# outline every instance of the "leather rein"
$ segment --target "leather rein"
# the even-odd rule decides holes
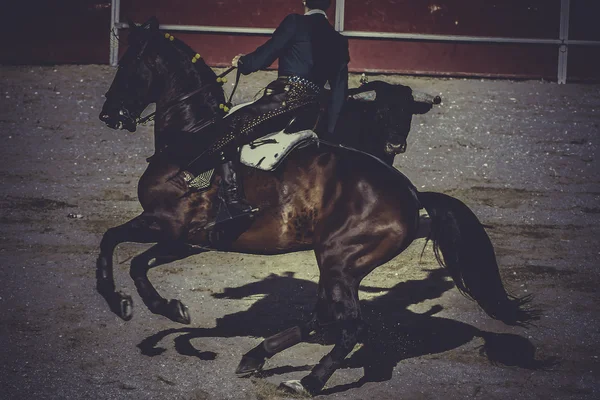
[[[215,83],[211,82],[203,85],[199,88],[176,99],[169,103],[166,107],[167,110],[193,97],[198,94],[203,92],[206,88]],[[234,86],[232,91],[226,104],[225,105],[229,108],[233,107],[231,101],[238,86],[239,80],[241,73],[238,69]],[[191,133],[197,132],[214,123],[217,117],[205,121],[201,124],[194,127]],[[139,118],[136,122],[137,125],[143,124],[154,119],[156,114],[156,111],[142,118]],[[218,76],[217,74],[217,79],[223,78],[237,68],[235,67],[230,67]]]

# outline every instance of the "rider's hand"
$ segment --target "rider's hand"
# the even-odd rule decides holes
[[[232,61],[232,66],[237,68],[238,66],[239,59],[243,56],[243,54],[239,54],[235,56]]]

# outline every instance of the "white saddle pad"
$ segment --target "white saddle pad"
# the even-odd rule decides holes
[[[317,138],[317,135],[311,129],[292,133],[286,133],[282,131],[272,133],[260,138],[249,144],[241,147],[240,154],[240,161],[245,165],[267,171],[275,170],[281,162],[293,149],[310,140]],[[254,102],[250,102],[235,106],[225,118],[242,108]]]
[[[273,171],[291,151],[302,144],[318,137],[311,129],[292,133],[286,133],[283,131],[276,132],[260,138],[249,144],[242,147],[240,153],[240,161],[245,165],[267,171]]]

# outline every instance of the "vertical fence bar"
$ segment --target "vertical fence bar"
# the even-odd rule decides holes
[[[335,27],[336,31],[341,32],[345,31],[344,30],[344,26],[345,4],[345,0],[336,0],[336,8],[335,23]]]
[[[569,28],[570,14],[570,0],[561,0],[561,8],[560,25],[559,38],[561,42],[558,49],[558,84],[566,84],[567,80],[568,51]]]
[[[111,0],[111,17],[110,42],[110,50],[109,61],[111,66],[116,66],[118,62],[119,43],[118,39],[119,35],[118,28],[117,30],[116,26],[119,22],[120,16],[120,0]],[[115,37],[113,36],[113,32],[117,36]]]

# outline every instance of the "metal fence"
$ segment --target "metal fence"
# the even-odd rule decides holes
[[[368,39],[407,42],[470,44],[487,44],[539,45],[550,46],[556,48],[557,82],[562,83],[567,83],[567,70],[569,58],[569,48],[575,46],[592,48],[596,50],[600,45],[600,41],[592,40],[575,40],[569,38],[569,31],[571,0],[560,0],[560,20],[550,23],[555,23],[559,26],[557,38],[502,37],[486,36],[435,34],[410,33],[358,30],[345,30],[345,24],[347,0],[335,0],[334,26],[337,30],[347,37],[355,39]],[[271,28],[233,26],[219,26],[166,24],[160,26],[163,30],[212,34],[249,35],[270,35],[275,30]],[[116,31],[127,28],[128,24],[121,21],[121,0],[112,0],[112,7],[111,26]],[[116,65],[119,53],[118,41],[112,40],[110,51],[110,64]],[[369,6],[373,8],[373,3]]]

